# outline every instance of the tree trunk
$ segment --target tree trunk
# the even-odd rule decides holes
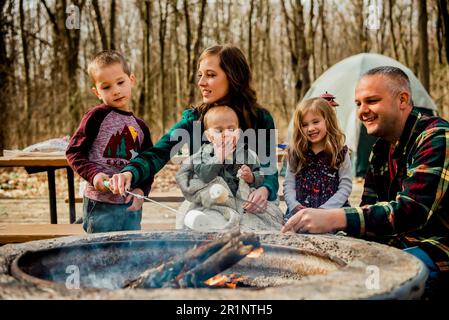
[[[190,17],[188,4],[188,0],[184,0],[183,2],[184,16],[186,31],[186,36],[185,34],[186,40],[185,39],[186,60],[187,58],[186,65],[186,86],[185,84],[186,91],[190,93],[190,89],[191,83],[190,84],[191,74],[191,52],[192,34],[191,30]],[[187,101],[187,103],[191,103],[191,101]]]
[[[57,41],[54,48],[54,53],[55,59],[63,62],[63,71],[59,70],[54,71],[62,73],[61,82],[58,87],[57,92],[66,92],[64,99],[65,109],[65,115],[75,121],[67,121],[62,117],[60,127],[63,132],[74,132],[76,126],[80,119],[79,115],[82,108],[81,95],[78,85],[79,81],[78,72],[78,63],[80,36],[80,29],[69,29],[66,25],[66,9],[68,4],[66,0],[55,2],[55,7],[54,12],[49,8],[45,0],[40,0],[44,6],[53,25],[54,34],[53,36]],[[72,2],[80,12],[80,15],[85,4],[85,0],[80,0]]]
[[[115,45],[115,35],[116,15],[116,0],[111,0],[110,11],[110,23],[109,27],[110,31],[109,33],[110,37],[109,47],[111,50],[115,50],[116,46]]]
[[[418,27],[419,33],[419,77],[425,89],[430,93],[430,74],[429,70],[428,49],[428,43],[427,24],[428,20],[426,4],[426,0],[419,0],[419,29]]]
[[[310,0],[309,20],[309,44],[308,48],[310,48],[310,53],[312,60],[312,73],[313,79],[316,79],[316,69],[315,48],[314,42],[315,36],[315,29],[313,25],[314,9],[314,0]]]
[[[247,51],[248,58],[248,62],[251,69],[253,68],[253,53],[252,40],[253,36],[252,31],[252,19],[254,11],[254,0],[251,0],[250,3],[250,7],[248,21],[248,53]]]
[[[285,19],[291,58],[292,70],[295,77],[295,102],[300,101],[310,87],[310,76],[308,68],[309,59],[310,55],[307,49],[305,37],[305,26],[303,14],[303,7],[300,0],[296,0],[294,6],[292,2],[292,16],[289,15],[285,4],[285,0],[281,0],[281,4]],[[290,29],[290,25],[293,25],[292,29]]]
[[[398,49],[397,51],[397,46],[394,29],[393,14],[394,0],[390,0],[388,1],[389,17],[389,21],[391,40],[392,50],[394,54],[394,58],[397,60],[399,60]]]
[[[24,67],[23,72],[25,80],[25,85],[23,88],[23,106],[24,104],[23,112],[21,117],[21,121],[24,126],[28,128],[30,124],[31,114],[31,98],[30,71],[29,52],[28,37],[26,36],[25,23],[25,14],[23,0],[20,0],[19,5],[20,28],[21,32],[22,54],[23,55]],[[30,145],[30,136],[27,132],[27,130],[20,130],[22,138],[22,142],[26,145]]]
[[[196,69],[202,43],[203,31],[203,27],[205,16],[206,10],[207,0],[201,0],[201,7],[199,15],[199,19],[197,27],[196,37],[194,46],[192,62],[191,67],[190,81],[189,101],[189,105],[193,103],[195,99],[194,96],[196,85],[195,81],[196,77]]]
[[[102,20],[101,10],[99,6],[98,0],[92,0],[92,4],[95,12],[97,25],[100,35],[103,50],[107,50],[108,48],[108,43],[107,36],[105,28],[103,24],[103,18]]]
[[[322,41],[321,42],[321,49],[320,51],[322,59],[321,60],[321,73],[325,71],[329,66],[330,61],[329,50],[329,41],[327,35],[326,27],[325,10],[325,2],[326,1],[322,0],[319,5],[319,18],[321,26]]]
[[[147,0],[139,4],[140,8],[141,18],[143,22],[143,40],[142,47],[143,45],[142,60],[142,82],[143,84],[139,100],[139,105],[138,114],[144,119],[149,122],[151,127],[155,125],[155,121],[152,110],[152,98],[151,61],[151,41],[150,43],[152,24],[152,4],[151,0]]]
[[[160,61],[159,65],[160,69],[160,95],[161,121],[162,124],[161,129],[162,133],[165,133],[165,127],[167,119],[168,110],[167,109],[166,90],[165,86],[166,82],[165,65],[165,41],[167,26],[168,12],[168,3],[167,1],[164,8],[161,0],[159,2],[159,39],[160,57]]]
[[[444,43],[446,55],[446,62],[449,63],[449,16],[447,4],[447,0],[438,0],[438,6],[439,16],[441,20],[442,18],[442,32],[444,40]]]
[[[368,50],[367,28],[364,25],[364,5],[363,0],[357,0],[356,4],[357,8],[357,18],[359,35],[358,44],[359,42],[358,47],[362,49],[357,52],[367,52]]]
[[[5,8],[8,0],[0,0],[0,92],[2,92],[2,99],[0,99],[0,155],[3,155],[3,151],[6,145],[6,138],[7,129],[6,125],[8,117],[8,104],[11,102],[9,98],[11,96],[10,87],[11,76],[12,72],[11,67],[11,60],[8,58],[6,49],[7,43],[6,41],[8,24],[8,20],[12,18],[5,16]]]

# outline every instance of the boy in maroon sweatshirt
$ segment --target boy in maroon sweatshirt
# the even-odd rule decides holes
[[[122,196],[112,194],[109,189],[104,186],[103,181],[108,180],[112,175],[120,172],[129,162],[135,156],[142,150],[148,149],[152,144],[149,128],[145,125],[144,121],[135,116],[130,110],[131,92],[136,80],[123,56],[115,51],[102,51],[96,55],[89,65],[88,72],[93,84],[92,91],[103,103],[89,110],[84,116],[78,128],[70,141],[66,154],[67,159],[72,169],[88,182],[84,194],[83,217],[83,229],[89,233],[128,230],[140,230],[143,200],[129,196],[125,200]],[[153,180],[149,180],[136,187],[132,192],[142,195],[148,195]]]

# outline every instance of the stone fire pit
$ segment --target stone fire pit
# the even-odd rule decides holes
[[[328,235],[311,235],[258,233],[265,252],[257,258],[245,258],[224,273],[241,275],[244,279],[236,289],[223,288],[153,289],[121,289],[125,281],[134,278],[147,268],[185,252],[196,244],[215,238],[217,233],[196,233],[181,231],[160,231],[156,232],[121,232],[52,239],[0,247],[0,298],[5,299],[204,299],[418,299],[423,293],[427,272],[423,264],[416,258],[399,250],[379,244],[351,238]],[[73,287],[73,283],[66,280],[79,271],[79,289]]]

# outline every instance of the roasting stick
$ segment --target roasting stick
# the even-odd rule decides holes
[[[138,194],[125,190],[126,193],[140,199],[143,199],[158,205],[172,211],[172,212],[176,213],[180,213],[179,211],[161,203],[157,201],[151,199],[145,196]],[[109,181],[105,180],[104,179],[103,183],[105,186],[109,188]]]
[[[157,201],[151,199],[142,195],[138,194],[125,190],[126,193],[140,199],[143,199],[170,210],[175,213],[181,213],[181,212]],[[236,199],[246,203],[253,204],[255,207],[263,212],[266,210],[254,202],[253,202],[246,200],[243,199],[239,197],[236,197]],[[104,179],[103,183],[108,189],[110,185],[109,181],[105,180]]]

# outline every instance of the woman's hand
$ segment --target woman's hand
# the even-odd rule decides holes
[[[132,199],[132,205],[129,207],[128,207],[126,211],[136,211],[141,209],[143,204],[144,200],[143,198],[135,197],[132,195],[128,195],[125,201],[127,203],[129,203]],[[144,192],[139,188],[136,188],[132,190],[133,193],[144,196]]]
[[[343,209],[322,209],[306,208],[299,211],[287,221],[281,230],[283,232],[291,231],[305,233],[326,233],[346,229],[346,217]]]
[[[124,196],[126,196],[126,192],[124,192],[130,190],[132,179],[132,173],[128,171],[123,173],[118,174],[114,174],[109,180],[109,187],[113,194]]]
[[[269,193],[268,189],[265,187],[261,187],[256,190],[252,192],[249,196],[247,200],[253,203],[250,203],[246,202],[243,206],[243,210],[244,208],[247,212],[254,213],[262,213],[267,207],[268,201],[267,201]]]

